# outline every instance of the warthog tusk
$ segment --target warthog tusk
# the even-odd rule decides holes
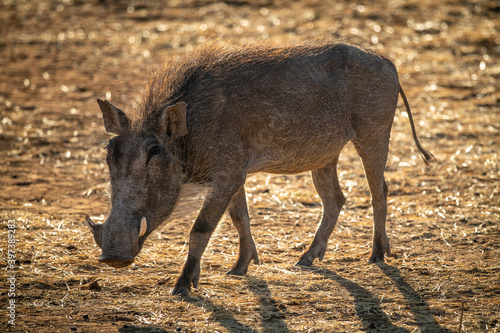
[[[94,233],[96,225],[95,224],[91,219],[89,215],[90,214],[85,214],[85,220],[84,218],[85,225],[89,228],[92,233]]]
[[[143,236],[146,232],[147,228],[147,221],[145,217],[142,217],[141,222],[139,234],[139,237]]]

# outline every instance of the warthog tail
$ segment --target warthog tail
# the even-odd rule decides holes
[[[427,150],[420,145],[416,132],[415,126],[414,123],[409,104],[402,88],[400,84],[399,86],[399,91],[405,105],[408,115],[414,140],[417,147],[421,153],[423,157],[424,162],[428,165],[430,160],[431,161],[435,161],[436,160],[434,156]]]

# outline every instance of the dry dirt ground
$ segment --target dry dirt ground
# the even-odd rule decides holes
[[[500,172],[499,163],[500,131],[500,7],[497,1],[382,0],[353,2],[313,0],[156,1],[4,0],[0,5],[0,182],[1,256],[0,331],[15,332],[351,332],[363,331],[408,332],[500,332]],[[422,143],[436,156],[437,162],[427,167],[420,159],[413,143],[408,120],[400,103],[395,121],[386,175],[389,186],[388,230],[396,258],[388,258],[385,264],[368,264],[372,229],[370,199],[361,164],[351,145],[345,148],[338,171],[347,200],[323,261],[306,270],[293,265],[311,240],[322,211],[309,174],[291,175],[252,175],[246,182],[252,225],[262,265],[251,265],[247,276],[239,278],[224,275],[236,259],[237,234],[229,221],[221,222],[203,258],[200,285],[186,299],[169,295],[187,252],[187,236],[197,208],[187,209],[150,237],[134,266],[116,270],[97,263],[99,250],[82,222],[87,211],[99,222],[103,222],[110,207],[106,192],[108,174],[103,148],[107,139],[96,98],[106,98],[127,111],[136,106],[150,71],[167,57],[181,56],[207,39],[219,37],[234,44],[266,39],[278,43],[294,43],[322,36],[371,47],[390,57],[398,67],[401,82],[411,103]],[[15,264],[8,266],[8,226],[15,227]],[[15,301],[15,326],[8,324],[9,302]]]

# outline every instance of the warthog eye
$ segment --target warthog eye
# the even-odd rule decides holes
[[[159,154],[161,151],[161,150],[160,146],[156,145],[154,145],[149,148],[148,155],[147,159],[146,164],[147,165],[150,159],[155,155]]]
[[[160,147],[157,145],[155,145],[150,148],[149,153],[151,155],[155,155],[160,153]]]

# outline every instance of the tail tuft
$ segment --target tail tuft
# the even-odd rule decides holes
[[[417,144],[417,146],[419,149],[420,150],[422,159],[426,165],[429,165],[430,162],[436,162],[436,159],[434,155],[424,148]],[[421,147],[418,147],[419,146]]]

